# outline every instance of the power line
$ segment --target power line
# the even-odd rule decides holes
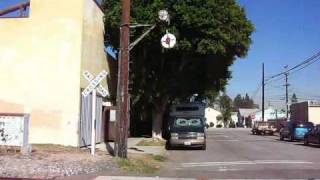
[[[273,85],[269,84],[267,85],[273,88],[283,89],[284,88],[283,85]]]
[[[320,51],[318,52],[309,58],[302,62],[298,64],[291,68],[279,73],[274,75],[270,77],[266,80],[266,83],[270,83],[267,81],[269,81],[282,75],[289,74],[290,74],[291,71],[296,70],[293,73],[297,71],[299,71],[309,66],[319,60],[320,55]]]
[[[256,89],[252,94],[252,98],[255,99],[255,98],[258,94],[260,90],[262,87],[261,86],[261,82],[258,83],[260,84],[258,84]]]
[[[319,57],[315,59],[307,64],[298,69],[297,69],[289,74],[290,75],[291,75],[301,70],[302,70],[307,67],[311,65],[320,60],[320,55]]]

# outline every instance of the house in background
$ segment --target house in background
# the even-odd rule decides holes
[[[254,109],[239,108],[238,115],[238,119],[237,126],[240,127],[251,127],[252,123],[252,119],[253,119],[252,115],[256,112],[260,110],[258,109],[252,108]]]
[[[220,122],[217,118],[219,116],[221,116],[221,112],[211,107],[206,107],[205,109],[205,113],[206,123],[211,127],[218,127],[216,126],[221,125],[221,127],[225,127],[224,126],[222,119]]]
[[[271,107],[270,107],[266,109],[265,108],[264,115],[264,119],[265,121],[277,119],[282,119],[286,118],[286,113],[282,111],[280,111]],[[258,121],[262,121],[262,110],[260,110],[252,114],[253,119],[252,117],[252,122]]]
[[[231,112],[231,121],[232,121],[236,124],[238,121],[238,112]]]
[[[91,105],[89,99],[81,97],[81,91],[89,84],[82,76],[83,71],[87,70],[96,76],[102,70],[110,71],[104,48],[104,15],[96,0],[70,0],[66,1],[56,0],[30,0],[28,14],[22,18],[0,18],[0,69],[1,73],[0,80],[0,113],[27,113],[31,114],[30,133],[30,143],[60,144],[62,145],[79,146],[88,144],[88,127]],[[97,101],[98,119],[102,120],[102,104],[103,100],[100,96]],[[97,124],[97,133],[103,134],[103,121]],[[105,79],[101,84],[106,88],[108,84]]]

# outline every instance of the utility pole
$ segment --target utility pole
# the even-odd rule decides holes
[[[117,99],[116,132],[116,138],[115,142],[114,151],[115,156],[122,158],[127,158],[127,142],[129,127],[129,111],[130,106],[129,85],[129,70],[130,66],[129,64],[130,52],[134,47],[136,45],[156,27],[156,24],[152,25],[144,24],[136,24],[134,25],[130,24],[130,10],[131,0],[122,0],[122,19],[120,29],[120,50],[118,66],[118,76]],[[146,31],[142,35],[130,44],[130,28],[137,28],[140,27],[151,27]],[[176,43],[176,38],[173,34],[167,33],[162,37],[166,39],[166,42],[161,41],[164,48],[173,48]],[[159,18],[161,21],[165,21],[169,24],[170,20],[170,16],[166,10],[159,10]]]
[[[117,104],[118,112],[117,110],[116,133],[116,140],[114,150],[115,148],[115,156],[122,158],[127,158],[127,144],[129,117],[129,95],[128,91],[129,73],[129,59],[130,55],[129,51],[130,35],[129,37],[130,31],[130,7],[131,3],[130,0],[122,0],[122,18],[120,30],[120,52],[118,68],[118,77],[117,100]]]
[[[264,116],[265,106],[264,108],[265,101],[264,103],[265,99],[264,92],[265,88],[265,84],[264,71],[264,63],[262,63],[262,121],[264,121]]]
[[[286,94],[286,117],[288,121],[289,114],[289,110],[288,97],[288,85],[289,87],[288,80],[288,76],[287,67],[289,66],[285,66],[285,80]]]

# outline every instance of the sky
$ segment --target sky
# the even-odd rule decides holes
[[[247,57],[237,60],[230,69],[233,73],[227,89],[227,94],[233,98],[239,93],[243,95],[246,93],[253,97],[256,103],[261,103],[261,97],[262,63],[265,63],[265,71],[266,77],[276,74],[283,71],[285,65],[291,67],[301,62],[314,54],[320,50],[320,0],[237,0],[241,6],[245,8],[247,16],[255,26],[255,31],[252,36],[253,43],[251,46]],[[320,99],[320,60],[314,64],[303,70],[289,76],[289,97],[295,92],[299,100],[312,99]],[[266,105],[280,106],[284,106],[285,89],[283,85],[285,84],[284,80],[280,80],[267,85],[265,90],[266,100]],[[0,0],[0,9],[22,2],[26,2],[26,0]]]
[[[233,98],[239,93],[243,95],[247,93],[252,96],[257,103],[261,102],[261,91],[262,73],[262,63],[265,63],[265,76],[267,77],[282,72],[285,65],[292,67],[310,57],[320,50],[320,0],[237,0],[245,9],[248,17],[255,26],[256,29],[252,36],[253,43],[248,53],[247,57],[237,60],[230,69],[233,73],[227,89],[227,94]],[[320,99],[320,60],[314,64],[303,70],[289,76],[289,98],[293,92],[297,94],[298,99],[302,100],[309,99]],[[279,106],[285,105],[284,98],[285,97],[284,80],[280,80],[267,85],[265,90],[266,100],[266,105]]]
[[[27,0],[0,0],[0,10],[2,10],[3,9],[11,6],[14,5],[25,2],[29,1]],[[11,13],[6,16],[11,16],[9,17],[13,16],[18,15],[21,13],[18,11]]]

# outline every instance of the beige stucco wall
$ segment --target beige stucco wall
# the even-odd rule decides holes
[[[309,116],[309,121],[313,122],[315,124],[320,124],[320,107],[315,107],[309,106],[308,110]]]
[[[103,49],[103,29],[101,29],[103,14],[94,3],[92,0],[70,0],[61,2],[60,0],[31,0],[30,13],[30,18],[0,19],[0,87],[1,91],[0,96],[0,113],[31,113],[30,143],[47,143],[78,146],[79,141],[78,132],[80,108],[80,80],[82,68],[96,73],[106,67]],[[81,81],[82,87],[86,85],[85,81]],[[88,6],[85,11],[85,6]],[[102,38],[102,45],[100,42]]]
[[[109,72],[109,68],[107,62],[106,55],[104,51],[104,14],[95,3],[93,0],[84,0],[84,10],[82,40],[82,50],[81,72],[86,70],[90,72],[94,75],[96,75],[103,70]],[[88,84],[88,81],[81,76],[81,88],[85,88]],[[105,78],[102,82],[102,85],[107,89],[107,82]]]

